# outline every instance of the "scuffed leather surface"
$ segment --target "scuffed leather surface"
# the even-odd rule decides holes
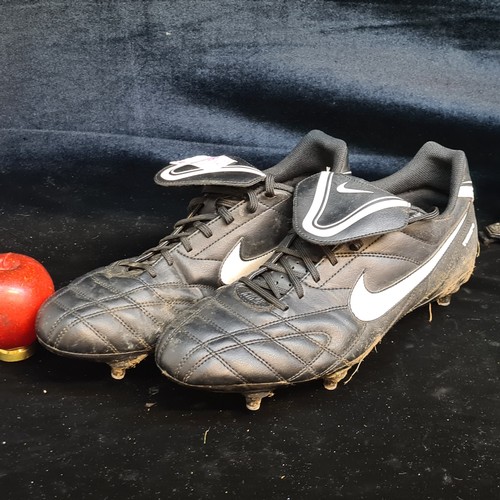
[[[252,213],[248,210],[248,201],[242,201],[229,209],[234,221],[228,224],[219,216],[205,224],[212,232],[212,236],[208,238],[198,230],[186,238],[192,248],[190,252],[179,242],[171,248],[172,265],[160,254],[156,255],[151,266],[154,271],[154,277],[144,270],[128,270],[118,262],[92,272],[60,290],[43,305],[37,318],[37,336],[44,345],[59,354],[86,358],[95,361],[110,361],[126,359],[152,350],[165,325],[171,323],[181,311],[194,306],[202,298],[213,294],[221,284],[220,273],[224,258],[240,240],[246,254],[254,258],[272,250],[289,229],[292,201],[290,192],[277,188],[274,197],[267,196],[260,188],[257,210]]]
[[[419,305],[438,297],[447,295],[459,287],[461,278],[471,273],[477,250],[477,230],[466,245],[461,244],[469,231],[477,226],[470,200],[459,199],[453,211],[436,219],[417,221],[402,230],[365,238],[360,250],[350,251],[348,244],[339,248],[335,266],[326,257],[317,264],[320,279],[317,283],[309,273],[302,280],[305,295],[301,298],[292,287],[280,300],[287,308],[284,312],[274,306],[259,307],[238,293],[239,284],[223,288],[212,297],[200,303],[200,309],[167,327],[160,337],[156,352],[157,363],[164,373],[183,384],[217,390],[261,390],[274,385],[286,385],[324,377],[350,365],[381,339],[394,322]],[[460,229],[452,244],[430,275],[378,319],[371,321],[361,321],[356,315],[350,301],[354,285],[361,275],[366,275],[365,284],[368,290],[377,292],[394,285],[424,264],[459,224]],[[426,238],[421,238],[422,231],[426,232]]]

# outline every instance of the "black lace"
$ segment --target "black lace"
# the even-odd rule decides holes
[[[240,278],[240,281],[269,303],[283,310],[289,308],[279,300],[293,287],[299,298],[304,297],[304,291],[301,280],[307,271],[316,283],[320,280],[320,276],[315,264],[319,261],[319,257],[311,255],[311,247],[298,237],[295,233],[291,232],[281,245],[275,251],[274,258],[262,267],[258,273],[252,276],[252,278],[244,277]],[[334,253],[337,246],[333,247],[315,246],[327,257],[332,265],[337,264],[337,259]],[[280,273],[286,275],[289,281],[289,286],[286,290],[279,286],[278,282],[272,272]],[[291,257],[299,260],[303,265],[304,271],[296,269],[287,257]]]
[[[173,232],[160,240],[159,244],[146,251],[134,261],[124,261],[119,264],[131,270],[142,270],[148,272],[152,278],[156,277],[156,273],[153,267],[157,256],[163,257],[169,265],[173,265],[173,257],[170,251],[174,245],[180,242],[188,253],[192,250],[192,245],[188,238],[195,230],[199,230],[205,237],[209,238],[214,234],[207,223],[219,216],[228,224],[232,223],[234,219],[229,209],[245,198],[248,202],[248,211],[253,214],[258,208],[258,198],[259,188],[249,189],[238,188],[234,189],[218,186],[207,188],[203,196],[192,199],[188,207],[189,214],[187,218],[181,219],[175,223]],[[275,196],[275,182],[273,176],[269,175],[265,177],[265,195],[269,197]],[[209,200],[214,200],[215,209],[212,213],[197,214]]]
[[[320,280],[319,273],[315,265],[324,254],[333,266],[338,263],[334,252],[338,249],[340,245],[330,246],[314,245],[316,255],[312,256],[312,246],[302,240],[292,231],[279,247],[275,251],[274,257],[259,270],[252,278],[244,277],[240,278],[240,282],[244,284],[269,303],[283,310],[289,308],[279,300],[293,287],[300,299],[305,295],[301,280],[308,271],[315,282]],[[410,213],[410,223],[435,217],[440,213],[435,207],[429,212],[412,205]],[[288,277],[289,285],[287,289],[280,288],[279,284],[273,272],[284,274]],[[358,239],[348,242],[348,249],[356,253],[362,248],[363,242]],[[303,264],[302,269],[298,271],[290,263],[288,257],[298,259]]]

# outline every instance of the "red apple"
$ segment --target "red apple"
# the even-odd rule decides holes
[[[24,255],[12,253],[0,254],[0,359],[6,361],[16,361],[30,356],[33,350],[28,347],[36,340],[35,329],[35,321],[37,312],[44,301],[54,293],[54,286],[51,277],[44,267],[39,262],[32,258]]]

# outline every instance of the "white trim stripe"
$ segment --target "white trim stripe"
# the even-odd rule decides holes
[[[467,234],[462,243],[463,246],[465,247],[468,243],[473,233],[474,227],[475,229],[475,225],[473,222]]]
[[[474,194],[473,187],[472,185],[461,185],[457,196],[460,198],[474,198]]]

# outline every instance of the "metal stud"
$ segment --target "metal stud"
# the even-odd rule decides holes
[[[260,409],[262,399],[265,397],[269,397],[273,396],[273,392],[267,391],[265,392],[261,392],[245,393],[243,394],[246,400],[246,405],[247,409],[252,411],[256,411]]]
[[[124,378],[125,377],[126,369],[124,368],[120,368],[111,366],[111,374],[112,378],[116,380],[120,380]]]
[[[347,368],[343,369],[332,374],[324,378],[323,381],[324,388],[327,390],[335,390],[338,384],[347,374],[350,367]]]
[[[440,297],[436,299],[437,304],[441,306],[449,306],[451,302],[451,295],[445,295],[447,296]]]
[[[120,380],[124,378],[126,373],[126,369],[133,368],[144,359],[147,357],[147,354],[143,354],[134,358],[109,364],[111,368],[111,375],[113,379]]]

